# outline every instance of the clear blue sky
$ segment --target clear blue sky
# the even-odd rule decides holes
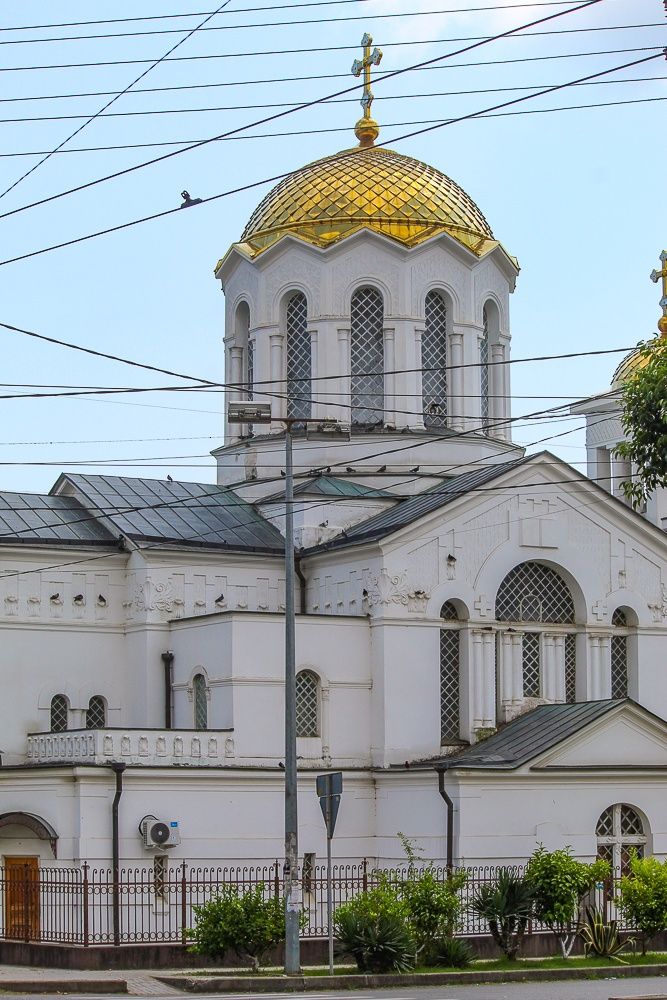
[[[659,291],[647,278],[667,240],[664,168],[665,102],[649,101],[612,107],[499,117],[460,123],[396,144],[396,149],[428,161],[454,178],[474,198],[522,269],[512,304],[513,357],[630,346],[655,331]],[[202,139],[269,113],[249,106],[312,100],[355,82],[347,74],[364,30],[384,49],[384,72],[452,50],[455,38],[487,35],[563,8],[547,6],[389,18],[379,16],[498,4],[500,0],[364,0],[317,7],[294,3],[277,10],[251,11],[249,0],[235,0],[209,24],[226,29],[196,34],[175,56],[216,55],[213,59],[170,61],[153,70],[138,87],[225,84],[199,89],[127,94],[109,110],[168,113],[100,118],[66,148]],[[223,299],[212,266],[235,240],[266,186],[159,220],[0,268],[0,321],[193,375],[223,380]],[[102,400],[0,400],[0,464],[0,480],[0,488],[47,492],[62,468],[103,472],[102,462],[119,458],[118,473],[214,481],[209,450],[221,442],[221,395],[189,392]],[[569,81],[652,53],[615,51],[667,45],[666,25],[661,0],[605,0],[588,11],[556,19],[541,30],[562,32],[499,41],[428,72],[412,72],[375,86],[374,112],[385,140],[412,130],[411,122],[449,118],[529,92],[496,88],[538,87]],[[301,133],[216,143],[1,221],[0,257],[5,259],[178,205],[182,188],[201,198],[290,169],[354,143],[350,129],[360,111],[354,100],[317,106],[246,134]],[[21,5],[4,5],[0,27],[195,11],[192,17],[157,22],[0,32],[0,41],[169,28],[173,33],[78,41],[57,40],[1,46],[1,119],[94,114],[109,96],[56,98],[60,95],[122,90],[146,66],[139,64],[11,71],[6,68],[157,58],[216,5],[215,0],[96,0],[24,0]],[[165,386],[176,382],[0,331],[4,382],[99,386]],[[0,202],[5,211],[157,155],[163,147],[56,154]],[[620,357],[612,356],[513,366],[513,392],[517,395],[579,396],[605,389]],[[667,97],[667,64],[658,59],[608,77],[615,82],[575,88],[527,102],[515,110]],[[84,119],[0,123],[0,153],[35,153],[53,148]],[[40,157],[0,156],[0,182],[3,190]],[[584,461],[581,432],[547,445],[574,464]],[[515,438],[525,443],[576,424],[553,424],[515,430]],[[515,415],[557,402],[515,398]],[[260,82],[280,77],[345,74],[306,82]],[[461,62],[499,61],[496,65],[461,66]],[[314,23],[266,26],[266,22],[297,21]],[[255,0],[254,6],[275,6],[277,0]]]

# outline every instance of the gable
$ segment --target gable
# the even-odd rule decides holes
[[[631,702],[625,702],[576,734],[533,761],[529,770],[581,768],[644,768],[667,767],[667,723],[647,713]]]

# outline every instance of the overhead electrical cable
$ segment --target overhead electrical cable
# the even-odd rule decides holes
[[[52,150],[44,155],[40,160],[20,176],[16,180],[0,193],[0,199],[14,189],[51,157],[66,145],[72,139],[86,128],[92,122],[105,112],[116,101],[165,60],[178,48],[188,40],[221,10],[229,4],[232,0],[224,0],[218,9],[189,31],[164,54],[155,61],[135,79],[117,94],[112,97],[107,103],[84,122]]]

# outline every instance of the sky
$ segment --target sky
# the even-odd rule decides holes
[[[601,83],[575,86],[506,109],[507,114],[459,122],[401,141],[399,137],[420,127],[415,122],[440,122],[658,53],[667,43],[667,25],[661,0],[603,0],[584,11],[563,16],[530,31],[374,85],[373,114],[393,148],[433,164],[458,182],[479,205],[502,243],[521,265],[511,313],[512,358],[631,347],[655,332],[660,292],[648,277],[666,243],[664,149],[667,67],[664,56],[608,75]],[[265,184],[140,225],[6,264],[8,260],[180,205],[183,188],[203,199],[289,170],[355,143],[351,129],[359,116],[358,95],[351,94],[165,160],[0,220],[0,322],[199,378],[223,382],[223,298],[212,272],[270,186]],[[453,51],[466,43],[577,5],[573,3],[510,4],[495,0],[341,0],[308,4],[274,0],[231,0],[227,6],[138,84],[55,154],[0,199],[0,215],[178,148],[174,143],[204,139],[355,84],[348,71],[366,30],[384,53],[378,75]],[[216,481],[210,450],[222,443],[222,393],[183,390],[189,383],[51,345],[0,328],[3,375],[0,397],[0,489],[47,493],[62,470]],[[0,193],[6,189],[214,10],[217,0],[25,0],[19,5],[3,5],[0,22]],[[517,416],[607,389],[621,353],[512,365],[513,414]],[[568,429],[574,432],[541,445],[585,470],[582,418],[516,425],[513,438],[524,445]],[[30,393],[65,391],[70,387],[182,388],[121,397],[31,398]],[[142,17],[146,20],[68,27],[36,27],[71,22]],[[607,106],[550,111],[590,103]],[[71,36],[122,34],[78,40]]]

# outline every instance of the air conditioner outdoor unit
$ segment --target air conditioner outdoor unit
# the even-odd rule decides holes
[[[139,824],[139,831],[143,841],[144,848],[148,850],[170,848],[180,844],[180,834],[178,821],[163,821],[152,815],[146,815]]]

